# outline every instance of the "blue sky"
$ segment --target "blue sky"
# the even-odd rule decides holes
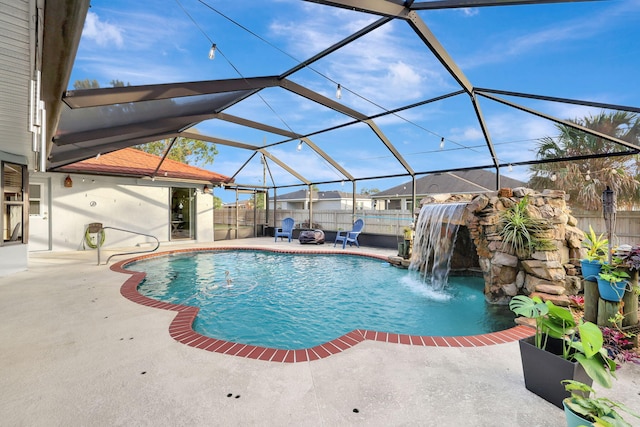
[[[295,0],[226,1],[214,0],[92,0],[70,82],[70,90],[74,80],[95,79],[105,88],[114,79],[137,85],[278,75],[379,18],[373,15]],[[492,7],[418,12],[473,86],[640,107],[638,75],[640,56],[640,0]],[[455,91],[460,88],[405,21],[393,21],[288,78],[334,99],[337,82],[344,88],[340,102],[369,116]],[[377,125],[416,172],[492,164],[468,96],[462,95],[376,119]],[[232,114],[303,134],[345,123],[352,120],[280,88],[271,88],[227,110]],[[366,125],[359,125],[312,136],[311,140],[357,178],[404,173],[404,169]],[[501,163],[532,160],[538,139],[556,134],[554,123],[483,98],[479,102]],[[308,148],[296,151],[297,140],[268,149],[311,181],[341,180],[341,175]],[[282,137],[218,121],[200,123],[196,129],[205,134],[259,146],[282,141]],[[600,109],[508,97],[525,106],[566,120],[600,113]],[[233,176],[251,153],[218,145],[217,161],[207,168]],[[257,157],[236,178],[236,183],[261,184],[263,171]],[[409,178],[359,181],[358,188],[389,188]],[[272,163],[269,168],[277,185],[295,184],[299,181]],[[527,167],[515,167],[510,172],[505,165],[502,174],[527,181]],[[321,188],[351,191],[351,185],[325,184]],[[207,58],[212,41],[219,47],[214,61]]]

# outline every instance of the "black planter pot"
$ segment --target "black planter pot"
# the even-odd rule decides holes
[[[591,386],[592,380],[586,373],[584,369],[578,362],[565,360],[562,356],[562,347],[561,340],[549,338],[545,350],[540,349],[535,346],[534,336],[519,341],[522,364],[526,388],[559,408],[563,408],[563,399],[570,397],[570,393],[565,390],[561,381],[568,379],[579,381]]]

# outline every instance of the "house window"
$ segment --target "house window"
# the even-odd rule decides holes
[[[41,215],[41,185],[35,185],[29,184],[29,215]]]
[[[25,225],[26,208],[25,208],[27,177],[26,166],[7,162],[3,162],[1,174],[1,190],[3,195],[2,204],[2,211],[3,213],[1,222],[3,233],[3,244],[18,243],[23,243],[25,239],[25,235],[24,231]]]

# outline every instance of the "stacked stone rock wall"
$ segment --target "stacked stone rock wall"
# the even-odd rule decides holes
[[[421,204],[469,201],[464,218],[464,222],[474,243],[485,282],[485,296],[490,303],[505,304],[516,294],[538,294],[559,304],[566,305],[568,301],[566,294],[576,294],[581,289],[581,281],[574,263],[580,259],[580,250],[583,234],[566,204],[564,191],[546,190],[539,192],[526,188],[503,189],[498,192],[474,195],[428,198],[422,199]],[[522,253],[519,257],[512,247],[504,244],[500,235],[500,219],[503,212],[521,201],[524,197],[528,198],[528,212],[531,217],[542,219],[548,226],[542,236],[553,243],[548,250],[538,250],[523,258]]]

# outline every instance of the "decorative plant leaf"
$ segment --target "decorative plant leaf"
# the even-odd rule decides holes
[[[586,357],[590,358],[597,354],[602,347],[604,342],[602,333],[599,327],[592,323],[588,322],[581,324],[578,328],[581,342],[583,346],[583,350]]]
[[[608,239],[604,238],[602,233],[597,237],[591,225],[589,227],[589,232],[584,232],[585,238],[582,243],[583,247],[587,249],[586,255],[586,259],[590,261],[596,261],[605,262],[606,256],[608,249]]]
[[[509,307],[515,314],[529,318],[538,318],[545,315],[549,312],[549,308],[539,297],[530,298],[523,295],[513,296],[509,304]]]
[[[599,358],[587,358],[584,354],[580,353],[576,353],[574,356],[576,360],[581,364],[588,376],[602,386],[606,388],[612,388],[612,378],[613,378],[608,370],[602,368],[602,360]]]

